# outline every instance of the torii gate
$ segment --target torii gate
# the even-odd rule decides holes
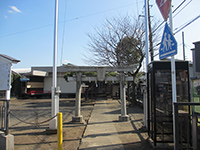
[[[66,66],[63,66],[67,72],[77,72],[76,76],[75,78],[71,77],[68,77],[68,81],[75,81],[77,82],[76,87],[76,93],[75,112],[75,116],[72,117],[72,122],[76,122],[79,123],[83,122],[83,116],[82,116],[80,111],[81,107],[81,82],[84,81],[120,81],[120,88],[121,108],[121,114],[119,117],[119,121],[127,121],[129,120],[129,116],[127,115],[126,106],[126,100],[125,85],[125,81],[133,81],[133,77],[125,76],[124,72],[133,71],[137,66],[138,65],[133,65],[129,66],[121,67],[99,66],[70,66],[64,65]],[[97,77],[83,77],[81,72],[87,72],[85,71],[97,72]],[[114,72],[116,71],[120,73],[121,74],[117,77],[106,77],[105,74],[107,72]]]

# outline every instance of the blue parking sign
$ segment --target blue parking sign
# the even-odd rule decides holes
[[[178,54],[177,53],[177,44],[176,40],[173,35],[170,28],[169,27],[167,23],[166,22],[162,38],[161,44],[159,50],[159,58],[162,59],[163,59],[170,56]]]

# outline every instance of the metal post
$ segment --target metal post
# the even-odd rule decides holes
[[[54,43],[53,60],[53,72],[52,89],[52,101],[51,105],[52,109],[52,117],[56,115],[59,111],[59,95],[57,91],[58,90],[57,87],[57,32],[58,16],[58,0],[55,0],[55,20],[54,24],[55,22],[54,35]],[[50,121],[49,128],[55,130],[57,129],[57,117],[56,117]]]
[[[62,113],[57,113],[58,120],[57,123],[58,124],[57,129],[57,140],[58,150],[62,150],[63,148],[63,134],[62,119]]]
[[[184,36],[184,32],[182,32],[182,36],[183,48],[183,59],[185,62],[185,49]]]
[[[149,59],[148,48],[149,50],[148,45],[148,39],[149,41],[148,36],[148,0],[144,0],[145,6],[145,44],[146,60],[146,90],[147,88],[147,81],[148,83],[147,77],[148,67],[149,61]],[[144,110],[144,125],[147,129],[148,128],[147,123],[147,115],[148,117],[147,112],[147,91],[146,93],[146,98],[143,104]]]
[[[6,103],[6,115],[5,113],[6,121],[5,134],[6,135],[10,134],[9,133],[8,126],[9,128],[9,104],[10,100],[7,100]]]
[[[175,60],[174,56],[171,56],[171,70],[172,86],[172,104],[173,112],[175,111],[174,108],[174,103],[178,102],[177,101],[176,90],[176,75],[175,64]],[[172,12],[172,3],[171,1],[170,11],[169,18],[171,31],[173,35],[173,27]],[[176,134],[175,129],[175,116],[173,113],[173,126],[174,142],[174,149],[176,150],[176,145],[177,143],[175,141]]]
[[[174,115],[173,115],[175,119],[173,123],[175,127],[175,129],[178,129],[179,125],[178,110],[178,104],[177,103],[173,103],[174,111]],[[175,130],[174,133],[175,131],[174,137],[175,135],[174,140],[174,150],[179,150],[179,141],[180,135],[178,134],[179,132],[179,130]]]
[[[6,130],[7,124],[7,102],[5,100],[4,105],[4,128],[2,129]]]
[[[198,120],[196,115],[195,115],[193,116],[192,117],[192,137],[193,145],[193,149],[196,150],[198,149],[198,135],[197,120]]]

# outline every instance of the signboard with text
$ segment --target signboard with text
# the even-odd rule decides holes
[[[0,62],[0,90],[9,90],[10,88],[10,77],[11,63],[7,63],[1,62],[1,59]]]

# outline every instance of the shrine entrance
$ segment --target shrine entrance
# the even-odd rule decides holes
[[[93,81],[97,84],[99,82],[105,82],[110,81],[114,82],[115,81],[119,81],[120,85],[120,89],[121,109],[121,113],[119,116],[119,121],[127,121],[129,120],[129,116],[127,115],[126,106],[126,99],[125,82],[128,81],[133,81],[133,77],[129,76],[127,76],[124,74],[130,71],[134,71],[135,70],[137,65],[134,65],[122,67],[115,67],[105,66],[101,67],[97,66],[69,66],[65,65],[67,66],[63,66],[64,70],[68,72],[76,72],[76,76],[72,77],[68,77],[68,81],[76,81],[76,93],[75,112],[75,116],[72,117],[72,121],[75,122],[79,122],[79,123],[83,122],[83,117],[81,114],[81,99],[82,83],[86,82],[90,81],[89,82]],[[87,77],[82,75],[82,72],[97,72],[97,77]],[[119,74],[118,76],[114,77],[106,77],[106,72],[118,72]],[[99,88],[100,92],[107,92],[102,89],[104,88]]]

